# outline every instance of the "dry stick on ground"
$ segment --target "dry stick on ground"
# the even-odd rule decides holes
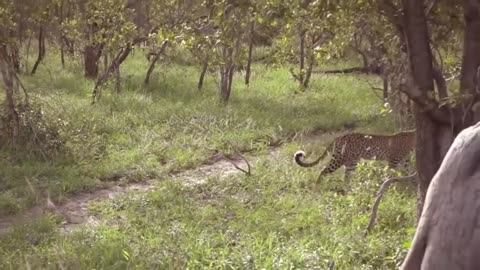
[[[240,167],[234,163],[232,158],[229,157],[224,155],[225,158],[237,169],[243,172],[248,176],[252,175],[251,174],[251,167],[247,159],[242,155],[238,153],[236,153],[240,158],[244,160],[244,161],[247,165],[247,170],[245,170]]]
[[[370,221],[366,229],[365,235],[367,235],[373,228],[375,224],[378,208],[381,200],[388,187],[393,183],[405,180],[410,180],[415,177],[417,174],[416,172],[412,174],[407,176],[390,178],[384,181],[379,190],[371,211]]]

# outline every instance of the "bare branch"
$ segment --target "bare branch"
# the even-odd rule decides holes
[[[376,97],[380,99],[382,102],[383,100],[383,98],[375,91],[382,91],[383,93],[383,89],[381,88],[376,87],[367,79],[363,80],[369,85]]]
[[[436,122],[444,124],[450,124],[450,116],[448,110],[444,107],[440,107],[437,101],[433,98],[429,98],[420,91],[417,87],[413,86],[408,87],[407,85],[401,83],[399,90],[404,93],[419,106],[429,113],[429,114]]]
[[[436,0],[431,0],[430,3],[429,2],[426,6],[425,12],[426,16],[428,16],[432,10],[436,3]]]
[[[238,153],[236,153],[247,165],[247,170],[244,169],[240,167],[234,163],[232,158],[229,157],[224,155],[225,158],[237,169],[243,172],[248,176],[252,175],[251,174],[251,168],[250,164],[246,158],[242,155]]]
[[[369,223],[366,229],[365,236],[368,235],[373,228],[375,224],[378,208],[381,200],[388,187],[392,184],[396,182],[407,180],[412,180],[417,174],[417,172],[407,176],[390,178],[384,181],[380,188],[380,189],[377,194],[377,196],[373,205],[372,208],[370,219]]]

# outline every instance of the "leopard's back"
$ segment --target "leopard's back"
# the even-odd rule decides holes
[[[415,146],[415,131],[405,131],[390,135],[377,135],[361,133],[351,133],[335,138],[332,144],[332,158],[322,174],[326,174],[335,171],[344,164],[347,168],[347,169],[355,166],[361,159],[370,160],[380,160],[387,161],[391,167],[396,167],[398,163],[406,159]]]

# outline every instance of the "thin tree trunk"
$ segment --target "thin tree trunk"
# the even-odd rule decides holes
[[[248,57],[246,69],[245,80],[245,84],[248,85],[249,85],[251,73],[252,56],[253,52],[254,36],[254,26],[255,26],[254,22],[252,22],[250,27],[250,35],[248,53]]]
[[[228,75],[229,75],[228,80],[228,94],[229,92],[228,96],[230,97],[232,88],[233,78],[235,70],[235,66],[233,64],[229,66]]]
[[[0,45],[0,72],[2,76],[5,87],[7,111],[9,120],[12,125],[11,135],[13,148],[15,148],[17,144],[17,140],[20,132],[20,123],[19,116],[17,112],[15,107],[14,94],[14,82],[15,78],[12,55],[14,48],[10,48],[6,45]]]
[[[25,73],[29,74],[28,73],[29,71],[29,62],[30,50],[31,46],[32,34],[30,34],[28,40],[26,49],[25,64]]]
[[[59,41],[61,42],[60,50],[60,54],[62,69],[65,69],[65,48],[64,50],[65,44],[64,46],[63,40]]]
[[[67,48],[67,52],[72,56],[76,55],[75,54],[75,51],[73,50],[75,50],[73,41],[70,41],[66,36],[62,36],[64,37],[62,38]]]
[[[225,62],[226,63],[222,65],[221,70],[220,91],[220,95],[222,102],[227,103],[230,97],[231,89],[231,81],[233,78],[233,73],[232,69],[233,63],[233,50],[232,46],[227,48],[223,48],[223,54]]]
[[[315,59],[315,56],[312,51],[309,62],[310,60],[308,67],[306,71],[305,77],[302,85],[303,89],[305,89],[309,87],[309,84],[311,77],[312,72]]]
[[[209,61],[208,56],[207,56],[204,61],[198,83],[198,90],[201,90],[203,86],[205,74],[206,74],[208,67],[208,63]]]
[[[92,103],[93,105],[96,101],[98,97],[100,92],[99,91],[101,86],[110,78],[111,74],[115,72],[118,68],[119,69],[121,64],[123,63],[130,53],[132,49],[132,45],[130,43],[129,45],[121,50],[120,51],[112,61],[110,65],[106,71],[97,79],[96,83],[92,92]]]
[[[67,49],[68,53],[72,56],[74,56],[75,52],[74,49],[74,45],[73,41],[71,41],[64,35],[66,34],[62,34],[62,38],[64,42],[64,43],[67,47]],[[67,19],[72,17],[72,5],[69,0],[68,2],[68,6],[66,14]]]
[[[61,31],[60,36],[60,54],[62,69],[66,68],[65,67],[65,46],[63,38],[64,35],[62,30],[59,31]],[[59,18],[58,22],[60,26],[63,23],[64,19],[64,0],[60,1],[59,12]]]
[[[116,94],[119,95],[120,95],[121,91],[121,82],[120,65],[118,65],[115,69],[115,84]]]
[[[107,70],[109,65],[108,58],[108,53],[104,52],[103,56],[104,54],[103,62],[104,66],[104,70]]]
[[[40,25],[38,40],[38,57],[31,72],[31,75],[34,75],[36,72],[39,65],[43,59],[45,55],[45,44],[44,29],[43,24],[41,27]]]
[[[384,65],[383,68],[382,72],[383,86],[383,101],[385,104],[388,100],[389,85],[388,76],[388,71],[386,65]]]
[[[301,32],[300,37],[300,73],[298,77],[299,77],[300,82],[300,86],[303,86],[304,76],[304,69],[305,63],[304,65],[305,57],[305,36],[306,32],[305,30]]]
[[[158,61],[160,57],[164,52],[168,43],[169,42],[165,40],[162,44],[160,48],[155,55],[151,62],[148,70],[144,81],[144,85],[148,85],[150,80],[150,77],[155,67],[156,62]]]

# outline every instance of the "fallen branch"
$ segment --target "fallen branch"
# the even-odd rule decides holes
[[[372,230],[375,224],[378,208],[381,200],[388,187],[393,183],[405,180],[410,180],[416,176],[418,172],[416,172],[412,174],[407,176],[390,178],[384,181],[380,188],[380,189],[377,194],[377,196],[373,205],[372,208],[370,219],[369,223],[366,229],[365,236]]]
[[[237,169],[243,172],[248,176],[252,175],[251,174],[251,167],[247,159],[242,155],[238,153],[236,153],[247,165],[247,170],[244,169],[240,167],[234,163],[232,158],[229,157],[224,155],[225,158]]]

